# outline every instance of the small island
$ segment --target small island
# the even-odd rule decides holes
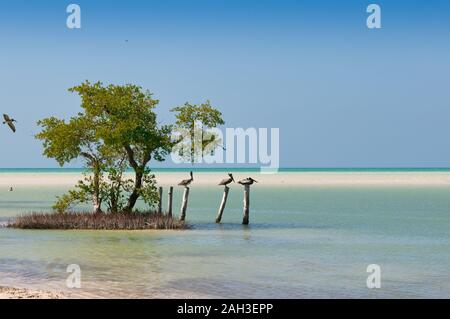
[[[81,110],[68,120],[51,117],[37,121],[42,130],[35,137],[42,142],[44,156],[56,160],[61,167],[77,159],[82,159],[85,166],[84,177],[67,193],[58,197],[52,212],[36,213],[19,216],[9,222],[6,227],[24,229],[64,229],[108,230],[187,229],[191,227],[181,218],[176,220],[171,213],[162,213],[161,208],[162,193],[149,166],[152,160],[162,162],[175,148],[189,162],[194,163],[197,156],[201,156],[206,152],[210,152],[220,145],[221,140],[207,130],[224,123],[221,112],[211,106],[210,101],[197,105],[188,103],[172,109],[176,118],[176,124],[160,125],[155,110],[159,103],[150,92],[135,85],[104,85],[100,82],[92,83],[87,81],[68,90],[73,93],[77,93],[81,99]],[[78,212],[73,209],[76,205],[89,203],[93,205],[91,212]],[[139,200],[144,202],[148,209],[138,210],[135,206]],[[200,155],[194,144],[201,145]],[[201,141],[195,141],[196,136],[201,136]]]

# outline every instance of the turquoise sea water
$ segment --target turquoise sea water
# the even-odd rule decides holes
[[[213,223],[221,196],[220,188],[192,186],[188,217],[194,228],[188,231],[104,232],[82,231],[26,231],[0,229],[0,285],[20,286],[64,290],[76,296],[115,297],[165,297],[294,298],[422,298],[450,298],[450,186],[405,187],[293,186],[258,185],[252,188],[251,201],[251,223],[249,227],[242,226],[242,190],[238,187],[232,187],[222,226]],[[66,191],[59,186],[23,186],[13,192],[0,191],[0,221],[5,221],[18,214],[38,210],[48,210],[56,195]],[[66,266],[77,263],[82,269],[82,289],[70,290],[66,288]],[[381,289],[368,289],[366,285],[367,274],[366,269],[369,264],[378,264],[381,268]],[[174,202],[177,213],[181,199],[181,189],[176,189]],[[292,172],[301,176],[301,171]]]

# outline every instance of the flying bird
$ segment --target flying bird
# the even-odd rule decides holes
[[[246,185],[253,185],[253,183],[258,183],[257,181],[250,177],[247,178],[239,181],[238,183],[245,186]]]
[[[189,185],[193,182],[194,178],[193,177],[193,173],[191,170],[190,175],[190,179],[186,179],[181,181],[178,185],[181,186],[185,186],[185,187]]]
[[[3,124],[7,124],[14,133],[16,132],[16,128],[14,124],[14,122],[18,122],[14,119],[10,118],[7,114],[3,114],[4,121]]]
[[[231,182],[235,182],[233,175],[234,174],[228,173],[229,178],[224,179],[218,184],[222,186],[223,185],[225,186],[231,183]]]

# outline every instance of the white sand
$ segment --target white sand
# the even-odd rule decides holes
[[[60,293],[51,292],[49,291],[35,290],[20,288],[0,287],[0,299],[63,299],[66,297]]]
[[[414,186],[450,186],[450,172],[336,172],[304,172],[267,174],[240,172],[234,175],[236,180],[248,177],[250,175],[259,182],[258,186],[322,186]],[[73,173],[0,173],[0,187],[35,186],[70,186],[75,184],[81,178],[81,174]],[[220,180],[228,176],[224,173],[195,173],[193,186],[217,186]],[[165,172],[161,173],[156,172],[157,182],[164,186],[172,185],[176,186],[180,180],[184,179],[189,177],[187,173],[169,173]]]

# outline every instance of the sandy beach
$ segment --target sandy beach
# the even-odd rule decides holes
[[[56,293],[48,291],[39,290],[35,290],[19,288],[4,287],[0,287],[0,299],[65,299],[64,295],[60,293]]]
[[[256,172],[240,172],[234,174],[236,180],[248,177],[250,175],[258,181],[258,186],[347,186],[446,186],[450,185],[450,172],[418,172],[296,172],[292,173],[288,172],[284,172],[273,174],[264,174]],[[78,173],[0,173],[0,187],[34,186],[45,185],[52,186],[56,185],[67,186],[75,185],[82,175]],[[199,173],[195,173],[193,186],[216,186],[220,180],[227,177],[225,173],[220,172],[203,172]],[[176,172],[172,173],[164,172],[156,172],[155,175],[158,183],[162,185],[177,185],[180,180],[189,176],[186,172]],[[133,174],[129,174],[131,178]]]

